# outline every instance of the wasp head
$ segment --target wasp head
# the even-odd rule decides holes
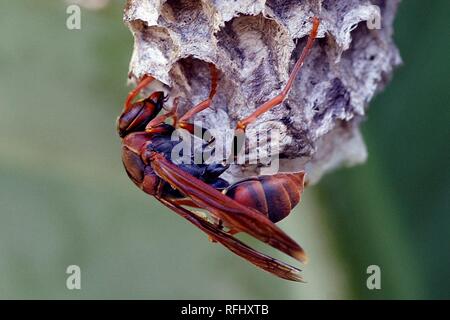
[[[130,133],[140,131],[144,131],[146,126],[161,110],[163,106],[164,100],[164,96],[163,92],[154,92],[151,96],[145,99],[140,100],[130,105],[130,107],[125,109],[122,114],[118,117],[117,122],[117,130],[119,134],[122,138]]]

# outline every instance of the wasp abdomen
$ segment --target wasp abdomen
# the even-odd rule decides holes
[[[266,215],[271,221],[275,223],[285,218],[300,201],[302,192],[304,187],[304,171],[297,173],[282,173],[269,176],[263,176],[255,177],[240,181],[227,188],[225,194],[229,197],[244,205],[253,208]]]

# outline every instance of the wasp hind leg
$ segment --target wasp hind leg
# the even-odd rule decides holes
[[[201,102],[192,108],[187,112],[180,118],[178,123],[178,127],[185,129],[192,133],[193,133],[193,125],[188,122],[190,119],[198,113],[210,107],[212,100],[215,95],[217,91],[218,81],[219,76],[218,71],[214,64],[210,63],[209,65],[211,78],[211,86],[209,95],[207,99]]]
[[[288,94],[299,72],[310,52],[312,48],[317,35],[320,22],[319,18],[314,17],[313,26],[309,35],[307,43],[303,50],[301,55],[297,61],[290,75],[287,83],[283,90],[275,97],[266,102],[260,106],[251,114],[247,117],[239,121],[238,121],[236,129],[243,131],[245,131],[246,127],[257,119],[261,115],[282,103]]]

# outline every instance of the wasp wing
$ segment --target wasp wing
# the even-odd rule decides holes
[[[245,232],[252,236],[289,255],[302,262],[307,260],[306,256],[302,248],[293,240],[265,216],[254,209],[246,207],[226,196],[217,190],[200,180],[188,174],[163,156],[162,154],[154,153],[151,163],[153,169],[159,177],[166,181],[174,188],[193,200],[198,206],[207,210],[234,230]]]
[[[176,203],[170,200],[162,198],[157,198],[159,201],[182,217],[186,219],[191,223],[207,234],[212,239],[220,243],[234,253],[260,268],[281,278],[293,281],[303,282],[303,279],[300,274],[301,270],[257,251],[251,248],[239,240],[223,231],[215,225],[200,217],[194,213],[180,206]]]

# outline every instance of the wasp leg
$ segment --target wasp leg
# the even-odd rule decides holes
[[[209,97],[192,108],[182,116],[179,120],[178,126],[182,128],[189,130],[191,127],[188,121],[191,118],[196,114],[200,112],[209,107],[210,107],[212,100],[215,95],[217,91],[218,79],[218,71],[214,65],[211,63],[209,64],[211,76],[211,87]]]
[[[224,227],[223,222],[221,219],[216,218],[213,216],[208,216],[205,212],[199,211],[190,211],[192,212],[198,216],[198,217],[207,221],[209,221],[209,219],[212,219],[212,223],[219,229],[223,231],[224,231]],[[185,198],[177,199],[171,198],[170,201],[173,205],[180,206],[186,206],[200,209],[200,207],[194,202],[189,198]],[[235,235],[233,234],[238,233],[238,231],[229,230],[225,232],[230,235]],[[211,242],[217,242],[213,237],[209,236],[208,237]]]
[[[313,26],[311,31],[309,35],[307,43],[300,57],[297,61],[290,75],[287,83],[284,89],[277,96],[266,102],[257,108],[252,114],[238,122],[236,129],[244,131],[248,125],[256,120],[259,116],[282,103],[291,89],[293,83],[313,46],[315,40],[317,36],[320,21],[316,16],[313,21]]]
[[[141,91],[151,83],[154,79],[154,77],[147,75],[143,76],[143,77],[138,84],[128,95],[124,105],[124,110],[127,111],[131,108],[134,99],[139,95]]]
[[[163,123],[169,118],[173,118],[174,127],[177,121],[177,114],[178,102],[179,100],[177,96],[173,101],[173,105],[171,110],[166,113],[163,114],[156,117],[149,122],[146,126],[145,131],[149,132],[153,132],[153,129]]]

